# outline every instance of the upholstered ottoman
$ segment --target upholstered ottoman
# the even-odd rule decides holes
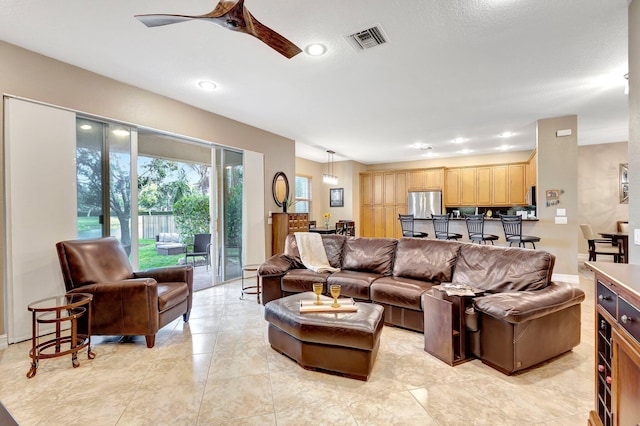
[[[311,292],[306,292],[271,301],[265,305],[265,318],[269,323],[268,336],[271,347],[297,361],[300,366],[307,369],[319,369],[340,373],[348,377],[367,380],[373,366],[378,351],[380,335],[383,325],[383,306],[366,303],[358,303],[358,312],[320,313],[299,313],[300,300],[315,300],[315,295]]]

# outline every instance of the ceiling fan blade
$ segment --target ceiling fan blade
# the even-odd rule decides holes
[[[266,44],[270,47],[289,59],[301,52],[301,49],[280,34],[259,22],[244,6],[244,0],[221,0],[213,11],[203,15],[190,16],[186,15],[155,14],[143,15],[135,15],[135,17],[149,27],[153,27],[172,24],[194,19],[203,19],[217,24],[231,30],[248,34],[257,38]]]
[[[194,19],[194,17],[181,15],[154,14],[153,14],[146,15],[135,15],[134,17],[136,18],[148,27],[154,27],[172,24],[183,22]]]
[[[254,36],[281,54],[289,59],[303,51],[293,43],[275,31],[261,23],[245,8],[245,16],[244,16],[247,26],[247,33]]]

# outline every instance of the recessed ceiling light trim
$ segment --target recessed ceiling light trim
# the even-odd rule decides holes
[[[309,45],[305,48],[305,52],[310,56],[320,56],[324,55],[327,51],[327,47],[325,45],[318,43],[314,43]]]
[[[499,135],[498,136],[502,138],[509,138],[514,136],[515,134],[515,133],[507,131],[505,132],[504,132]]]
[[[213,91],[217,89],[217,85],[213,82],[208,80],[202,80],[197,83],[200,88],[206,91]]]
[[[466,141],[467,140],[461,137],[457,137],[452,140],[452,142],[458,144],[462,143]]]

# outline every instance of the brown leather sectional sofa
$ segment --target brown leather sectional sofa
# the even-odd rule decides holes
[[[286,240],[284,253],[272,257],[259,266],[263,303],[289,295],[313,290],[312,283],[325,283],[325,294],[329,284],[341,284],[341,294],[359,301],[372,302],[383,305],[385,323],[421,332],[424,330],[424,315],[421,303],[421,295],[435,285],[443,283],[463,284],[485,290],[485,295],[475,298],[470,315],[478,316],[472,322],[478,324],[478,330],[470,330],[475,343],[471,344],[472,352],[486,363],[508,374],[527,368],[568,351],[580,343],[580,305],[585,296],[583,291],[567,283],[551,281],[555,257],[550,253],[540,250],[497,247],[441,240],[405,238],[399,240],[384,238],[359,238],[331,235],[322,236],[329,263],[341,271],[333,273],[316,273],[303,267],[294,235],[289,235]]]

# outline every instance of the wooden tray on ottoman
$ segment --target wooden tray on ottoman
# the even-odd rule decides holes
[[[336,312],[357,312],[358,307],[352,298],[346,298],[338,299],[339,307],[332,307],[333,299],[326,300],[325,298],[321,296],[321,305],[316,305],[314,300],[300,300],[300,313],[312,313],[329,312],[327,313]]]

